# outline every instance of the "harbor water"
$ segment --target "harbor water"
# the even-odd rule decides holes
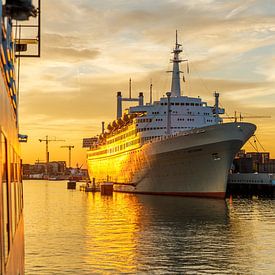
[[[67,190],[67,181],[24,181],[25,250],[25,274],[117,274],[122,273],[179,274],[274,274],[275,266],[275,200],[245,199],[233,199],[232,203],[222,200],[203,199],[163,196],[139,195],[115,193],[111,196],[102,196],[98,193],[87,193],[76,190]]]

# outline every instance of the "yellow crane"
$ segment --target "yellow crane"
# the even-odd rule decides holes
[[[66,141],[64,140],[57,140],[56,138],[54,139],[49,139],[49,138],[47,135],[45,139],[39,139],[39,142],[45,142],[46,146],[46,165],[45,172],[46,176],[48,176],[48,172],[49,156],[49,142]]]
[[[69,152],[69,168],[71,168],[71,149],[75,148],[74,147],[74,145],[64,145],[66,146],[61,146],[61,148],[68,148]]]

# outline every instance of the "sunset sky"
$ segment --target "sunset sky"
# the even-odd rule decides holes
[[[147,102],[149,98],[150,78],[153,83],[155,100],[170,90],[170,75],[165,72],[171,68],[170,57],[175,41],[175,29],[179,31],[179,40],[183,46],[184,53],[183,57],[189,60],[190,74],[185,74],[186,81],[182,87],[183,94],[195,97],[199,96],[213,105],[213,91],[220,91],[221,104],[229,115],[233,115],[235,110],[246,116],[272,116],[267,119],[245,119],[256,124],[258,128],[256,134],[266,151],[270,151],[275,159],[275,9],[274,0],[221,1],[205,0],[161,0],[157,1],[149,0],[130,1],[122,0],[111,1],[107,0],[47,0],[42,2],[42,57],[38,59],[25,59],[21,61],[20,90],[20,133],[29,135],[28,144],[22,144],[23,158],[24,163],[33,163],[38,159],[45,162],[45,143],[41,144],[38,139],[47,135],[51,138],[63,139],[67,142],[50,142],[50,160],[68,160],[68,151],[59,147],[68,144],[76,145],[72,155],[72,164],[85,164],[85,150],[81,148],[83,137],[92,137],[101,131],[101,121],[109,122],[115,118],[116,106],[116,92],[121,90],[124,95],[128,95],[128,81],[131,76],[133,96],[143,91]],[[254,150],[249,144],[246,150]]]

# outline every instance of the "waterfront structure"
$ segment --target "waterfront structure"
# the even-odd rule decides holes
[[[52,161],[48,163],[42,162],[37,161],[35,164],[24,164],[22,165],[23,171],[23,179],[38,179],[61,180],[70,179],[79,180],[85,180],[88,178],[88,174],[87,169],[83,169],[80,167],[73,168],[71,167],[66,167],[66,162],[64,161]]]
[[[23,164],[23,177],[24,179],[35,178],[47,179],[49,175],[50,176],[64,176],[66,173],[66,162],[64,161],[53,161],[48,163],[42,162],[37,162],[34,164]]]
[[[228,179],[227,196],[240,196],[251,197],[255,196],[275,198],[275,174],[267,173],[232,173],[234,174],[229,174]]]
[[[139,93],[139,98],[132,98],[130,92],[128,98],[123,97],[121,92],[117,92],[117,119],[110,123],[106,130],[102,126],[102,132],[97,138],[85,139],[84,144],[92,144],[87,151],[87,159],[89,176],[97,182],[113,182],[115,191],[151,194],[161,194],[225,198],[228,172],[231,166],[234,156],[252,135],[256,129],[255,124],[241,122],[223,123],[221,116],[225,110],[219,107],[219,93],[215,92],[215,106],[210,106],[200,98],[182,96],[180,83],[181,75],[179,64],[184,60],[180,59],[181,47],[176,36],[176,43],[173,52],[173,65],[171,91],[166,93],[166,97],[162,97],[156,101],[144,104],[143,93]],[[122,101],[136,101],[139,105],[128,108],[122,113]]]
[[[243,150],[237,154],[233,162],[234,166],[233,167],[233,173],[256,173],[254,172],[261,173],[275,173],[275,159],[271,159],[270,157],[270,153],[268,152],[246,152]]]
[[[27,51],[27,41],[22,39],[21,32],[21,24],[19,28],[20,20],[28,20],[31,15],[35,17],[39,10],[33,7],[31,0],[25,0],[17,1],[8,0],[4,1],[0,1],[0,18],[1,22],[0,39],[0,50],[1,54],[0,61],[0,140],[1,144],[0,149],[0,158],[1,162],[0,169],[0,268],[0,274],[14,275],[24,275],[24,249],[23,206],[23,192],[21,172],[20,141],[25,142],[28,136],[19,134],[18,119],[18,83],[14,77],[20,72],[16,70],[16,56],[26,56],[21,53]],[[20,27],[20,39],[16,36]],[[38,43],[38,35],[34,40]]]

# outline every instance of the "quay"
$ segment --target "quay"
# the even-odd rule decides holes
[[[265,173],[234,173],[228,175],[228,180],[227,184],[226,197],[231,197],[229,196],[238,197],[254,197],[275,198],[275,174]],[[93,178],[93,182],[89,181],[79,186],[80,191],[89,192],[101,192],[102,195],[109,195],[114,192],[113,187],[113,183],[107,182],[101,183],[96,184]]]
[[[95,186],[93,186],[88,183],[80,185],[79,189],[81,190],[79,191],[90,192],[99,192],[100,190],[101,189]]]
[[[113,183],[109,182],[104,182],[99,185],[96,185],[94,180],[94,178],[92,183],[89,181],[84,184],[80,185],[80,191],[89,192],[101,192],[102,195],[112,195],[113,191]]]
[[[96,186],[95,179],[96,178],[93,178],[91,183],[91,181],[86,181],[86,183],[81,185],[80,186],[80,191],[91,192],[96,192],[100,191],[100,188],[97,184]]]
[[[275,197],[275,174],[263,173],[234,173],[228,175],[227,193],[227,197],[232,196],[236,196],[251,197],[256,196],[260,197],[273,198]]]

